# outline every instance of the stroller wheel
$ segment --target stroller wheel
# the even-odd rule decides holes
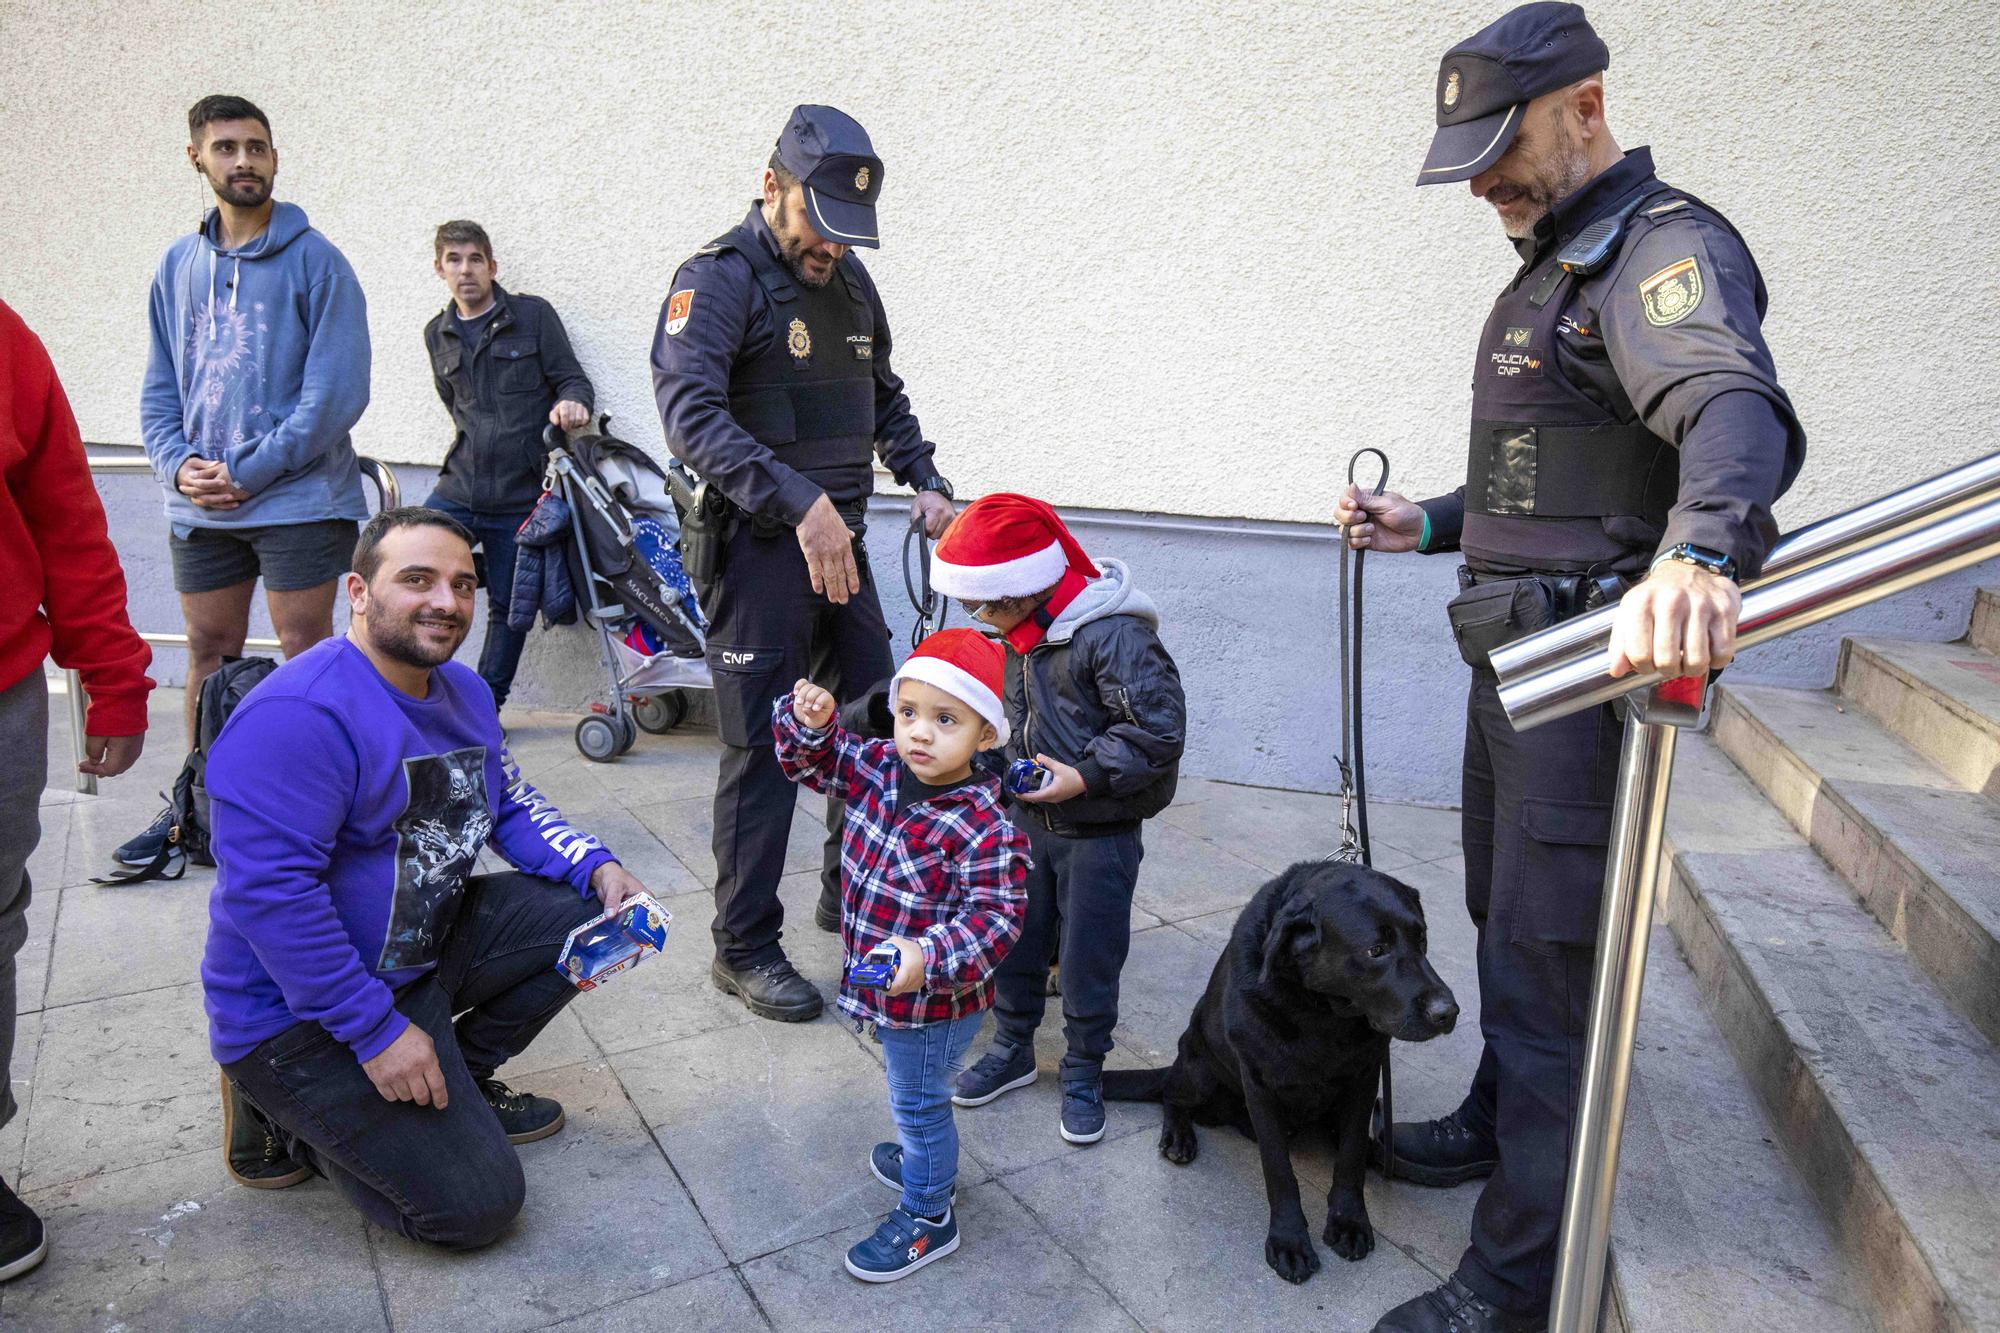
[[[657,735],[668,733],[685,720],[690,707],[684,691],[674,690],[657,695],[644,696],[630,703],[630,713],[641,730]]]
[[[622,755],[630,751],[636,741],[639,730],[629,712],[620,716],[620,741],[618,753]]]
[[[580,720],[575,730],[575,742],[581,754],[592,762],[611,763],[621,753],[622,731],[609,717],[592,714]]]

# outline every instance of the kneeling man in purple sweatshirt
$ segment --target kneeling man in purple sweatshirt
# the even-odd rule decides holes
[[[507,760],[491,691],[473,670],[449,659],[468,633],[476,589],[469,534],[437,510],[404,507],[379,514],[363,528],[346,581],[352,626],[285,663],[244,698],[213,747],[207,770],[217,871],[202,973],[213,1055],[222,1067],[225,1149],[231,1177],[252,1188],[285,1188],[315,1171],[332,1179],[371,1221],[416,1240],[462,1249],[491,1243],[521,1209],[525,1184],[514,1145],[560,1130],[564,1111],[548,1098],[512,1091],[493,1077],[578,993],[553,967],[568,932],[644,888],[596,839],[570,826]],[[470,874],[488,841],[519,873]]]

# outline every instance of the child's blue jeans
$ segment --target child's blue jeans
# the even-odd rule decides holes
[[[914,1213],[935,1217],[948,1209],[957,1176],[959,1140],[950,1099],[954,1080],[962,1068],[964,1055],[981,1025],[982,1015],[976,1012],[953,1020],[912,1028],[878,1027],[886,1066],[890,1107],[902,1148],[903,1207]]]

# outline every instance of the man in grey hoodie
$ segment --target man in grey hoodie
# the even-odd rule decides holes
[[[369,400],[370,350],[363,294],[349,262],[308,222],[302,209],[271,198],[278,162],[267,116],[244,98],[212,94],[190,109],[188,159],[217,198],[197,232],[173,242],[161,260],[150,291],[151,347],[140,407],[145,449],[166,491],[172,563],[189,639],[187,719],[192,744],[194,707],[202,680],[243,646],[256,579],[263,576],[271,620],[287,658],[331,635],[336,581],[346,570],[365,508],[350,432]],[[165,844],[166,813],[146,831],[117,850],[117,859],[131,865],[149,864]]]

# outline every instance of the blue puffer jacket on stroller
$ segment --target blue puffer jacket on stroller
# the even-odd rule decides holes
[[[517,534],[518,553],[508,617],[509,628],[525,633],[532,628],[538,611],[548,626],[574,624],[578,615],[576,591],[568,565],[568,544],[572,536],[570,507],[559,495],[545,492]]]

